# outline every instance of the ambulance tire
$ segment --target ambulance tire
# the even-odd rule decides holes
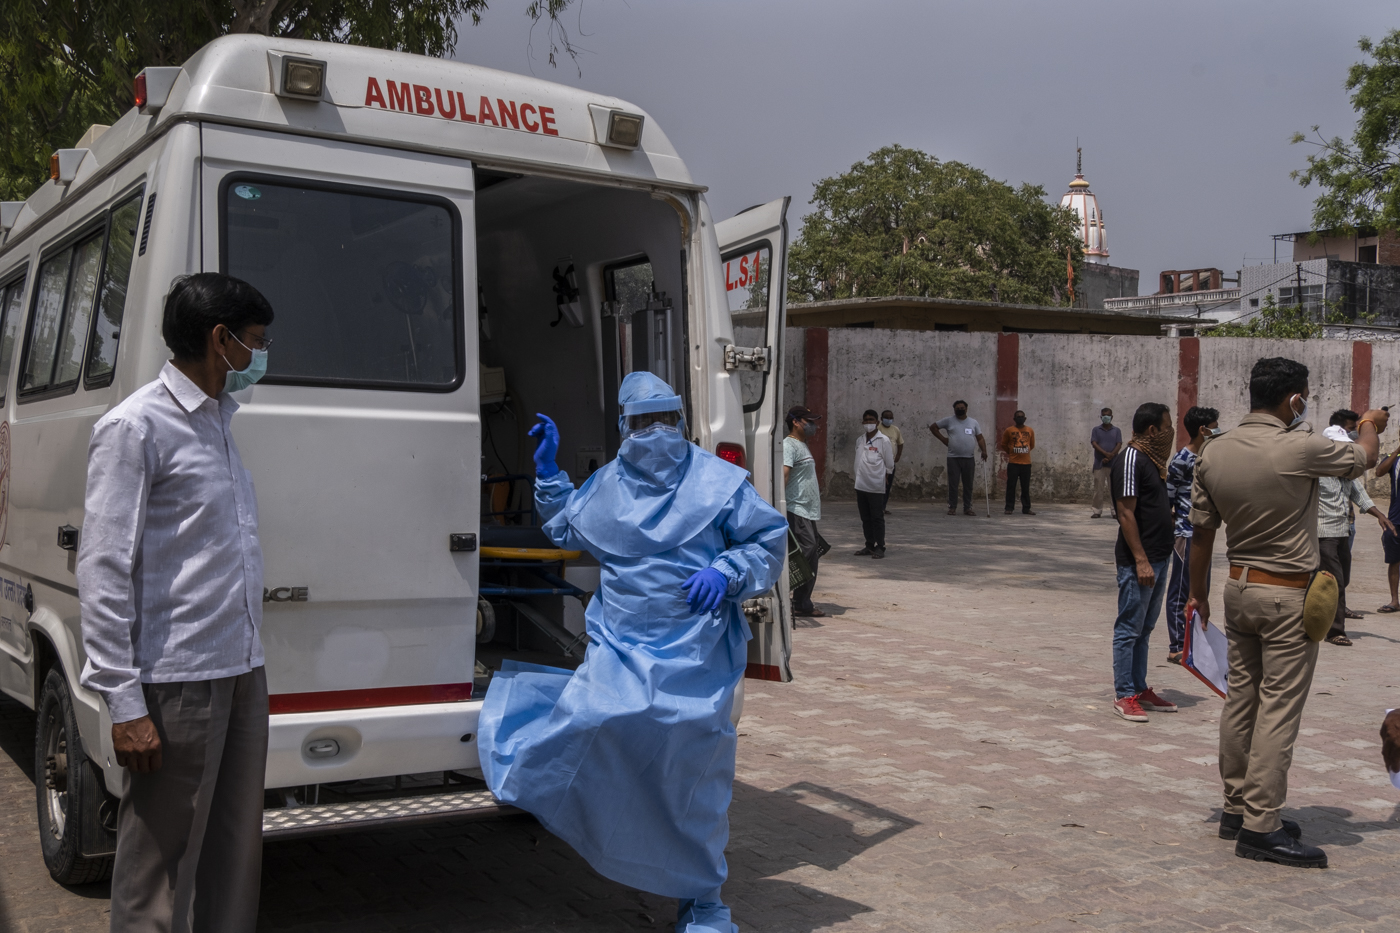
[[[112,855],[88,857],[79,853],[80,827],[99,815],[84,813],[83,808],[103,799],[104,787],[90,785],[101,781],[100,771],[88,761],[83,751],[69,688],[61,670],[54,668],[48,672],[38,706],[35,749],[35,779],[39,834],[44,861],[53,879],[60,884],[75,885],[99,882],[110,876],[114,859]]]
[[[496,630],[496,619],[495,610],[491,603],[483,598],[479,598],[477,615],[476,634],[476,643],[483,644],[491,642],[494,638]]]

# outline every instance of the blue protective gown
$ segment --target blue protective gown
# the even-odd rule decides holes
[[[734,690],[745,672],[749,631],[739,601],[767,592],[781,576],[786,544],[786,520],[756,493],[743,471],[694,446],[682,478],[669,488],[656,485],[620,457],[601,468],[576,492],[564,473],[536,482],[536,505],[550,538],[561,548],[589,550],[601,564],[601,583],[585,614],[590,645],[577,672],[509,662],[494,676],[480,715],[479,738],[483,775],[496,798],[534,814],[547,829],[567,842],[604,876],[647,892],[685,899],[714,894],[728,874],[725,856],[737,737],[730,719]],[[716,611],[701,614],[690,610],[681,583],[704,567],[715,567],[729,582],[726,599]]]

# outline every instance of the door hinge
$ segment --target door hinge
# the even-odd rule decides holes
[[[771,621],[772,613],[772,597],[760,597],[747,600],[741,604],[741,608],[748,620],[754,623]]]
[[[757,347],[749,348],[732,345],[726,345],[724,349],[724,359],[726,371],[745,370],[763,372],[768,372],[771,368],[770,347]]]

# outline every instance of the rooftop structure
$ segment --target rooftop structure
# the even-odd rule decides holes
[[[1077,149],[1076,176],[1069,186],[1069,191],[1062,197],[1061,206],[1074,210],[1080,222],[1080,236],[1084,245],[1086,259],[1091,263],[1106,264],[1109,257],[1107,248],[1103,213],[1082,172],[1082,149]]]

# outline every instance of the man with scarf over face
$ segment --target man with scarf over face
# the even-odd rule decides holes
[[[1113,662],[1116,698],[1113,705],[1115,714],[1129,721],[1147,722],[1146,711],[1175,712],[1178,707],[1156,695],[1146,684],[1149,640],[1167,589],[1167,571],[1174,538],[1171,501],[1166,482],[1168,460],[1172,453],[1174,426],[1167,406],[1159,403],[1143,403],[1133,416],[1133,439],[1112,461],[1111,487],[1120,526],[1115,551],[1119,597],[1113,637]]]
[[[728,872],[725,856],[737,737],[730,715],[745,667],[750,633],[740,602],[768,591],[781,576],[786,548],[787,522],[756,493],[745,472],[687,441],[679,396],[662,380],[646,372],[629,374],[621,383],[620,453],[576,490],[556,464],[559,430],[544,414],[529,434],[538,438],[536,502],[547,535],[561,548],[590,551],[601,564],[600,587],[585,611],[589,648],[577,672],[507,661],[491,682],[479,720],[480,752],[485,779],[498,800],[527,810],[609,879],[679,901],[677,933],[730,933],[737,930],[719,893]]]

